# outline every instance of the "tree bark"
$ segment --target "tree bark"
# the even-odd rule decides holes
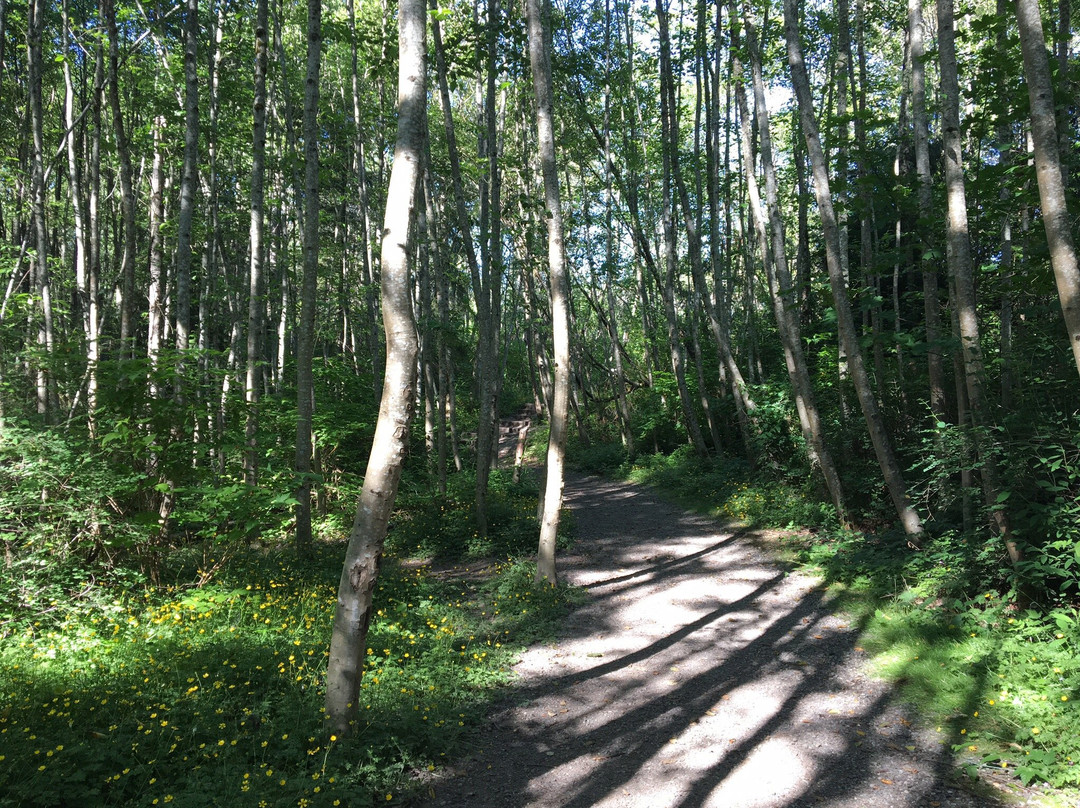
[[[659,24],[660,42],[661,113],[663,181],[663,219],[665,274],[662,290],[667,327],[668,345],[686,429],[695,451],[701,458],[707,455],[707,449],[686,381],[685,370],[685,353],[681,339],[675,302],[677,278],[677,240],[675,226],[675,210],[678,181],[678,136],[676,123],[678,112],[675,100],[673,69],[671,62],[668,12],[663,0],[656,0],[656,8]],[[688,224],[693,220],[684,214],[684,222]]]
[[[863,361],[840,260],[840,241],[835,213],[833,208],[828,175],[799,37],[796,0],[784,0],[784,20],[788,59],[805,139],[813,173],[815,193],[825,238],[826,260],[840,337],[844,344],[853,382],[887,488],[909,542],[918,547],[924,533],[922,521],[909,500],[901,469],[884,426]]]
[[[921,0],[908,0],[908,32],[911,57],[911,102],[916,175],[917,179],[918,221],[915,229],[916,233],[927,234],[932,231],[933,204],[929,149],[929,127],[926,107],[925,84],[925,51],[922,7]],[[925,235],[916,246],[922,270],[924,317],[929,383],[930,407],[935,420],[944,422],[946,418],[945,377],[941,343],[942,329],[936,265],[932,257],[932,244]]]
[[[564,236],[555,148],[552,83],[550,58],[551,50],[548,6],[541,7],[541,0],[526,0],[530,59],[536,98],[537,132],[543,178],[548,232],[548,252],[554,355],[554,396],[549,418],[549,439],[547,451],[546,476],[537,563],[536,583],[556,584],[555,546],[562,503],[564,461],[570,378],[569,287],[564,245]]]
[[[53,353],[54,333],[52,294],[48,263],[48,237],[46,217],[45,153],[43,130],[42,41],[44,22],[44,0],[31,0],[27,10],[27,33],[28,99],[32,138],[31,175],[32,193],[32,219],[36,254],[34,264],[35,287],[42,309],[42,318],[38,333],[39,348],[44,352],[37,369],[37,410],[48,419],[54,414],[55,382],[50,368],[46,367]]]
[[[115,0],[103,0],[109,43],[108,71],[109,97],[117,156],[120,164],[121,214],[123,233],[123,251],[120,265],[121,287],[120,334],[121,343],[120,348],[121,356],[130,357],[134,355],[135,285],[135,271],[137,246],[134,177],[129,143],[120,100],[118,72],[119,58],[119,38],[117,29]]]
[[[321,0],[308,0],[307,40],[308,44],[303,123],[305,172],[303,230],[303,267],[300,300],[301,309],[297,345],[297,420],[295,470],[298,477],[295,544],[299,554],[308,554],[312,541],[311,527],[312,451],[313,447],[312,422],[314,404],[313,371],[314,338],[319,255],[319,155],[318,142],[319,80],[321,61]]]
[[[477,435],[477,477],[475,493],[475,502],[478,531],[482,536],[487,533],[486,510],[487,479],[490,460],[491,427],[493,415],[490,404],[488,361],[493,338],[490,332],[492,324],[490,286],[483,278],[488,276],[489,268],[485,266],[483,277],[472,237],[472,225],[466,204],[460,158],[450,98],[446,64],[439,21],[433,17],[432,30],[436,67],[451,174],[456,216],[477,308],[478,342],[477,369],[479,415]],[[431,0],[431,9],[437,9],[436,0]],[[485,249],[486,254],[490,263],[490,253]]]
[[[378,311],[374,272],[374,260],[372,248],[369,195],[363,134],[358,55],[355,6],[353,0],[347,1],[350,38],[350,51],[351,61],[350,78],[354,124],[354,157],[359,193],[363,298],[367,321],[365,330],[370,358],[373,382],[376,392],[381,381],[382,368],[380,358],[381,354],[378,337]]]
[[[257,0],[254,43],[255,51],[252,141],[252,167],[250,201],[248,296],[246,345],[245,402],[247,409],[245,427],[245,475],[249,485],[256,485],[258,480],[258,448],[257,443],[259,384],[259,371],[261,367],[261,334],[262,330],[264,241],[266,130],[266,80],[268,65],[268,0]]]
[[[1016,10],[1030,104],[1031,132],[1044,229],[1046,233],[1059,298],[1075,365],[1080,373],[1080,269],[1066,203],[1065,181],[1056,128],[1056,112],[1038,0],[1016,0]]]
[[[345,736],[355,728],[365,653],[365,642],[372,614],[371,603],[389,520],[407,450],[416,379],[417,340],[409,285],[410,231],[415,222],[415,207],[423,160],[423,118],[425,111],[426,14],[423,0],[400,0],[398,13],[399,35],[399,58],[398,129],[392,169],[388,187],[381,256],[382,309],[387,349],[387,360],[379,415],[359,505],[351,532],[339,586],[327,672],[326,712],[330,730]]]
[[[750,57],[761,162],[765,179],[765,189],[772,257],[770,262],[764,213],[752,169],[749,124],[742,84],[736,86],[743,118],[744,166],[763,261],[765,266],[776,319],[803,437],[806,444],[811,465],[820,469],[839,519],[844,522],[848,521],[840,477],[825,441],[824,429],[818,408],[801,341],[799,321],[787,259],[784,226],[779,203],[779,187],[773,157],[770,116],[767,108],[760,53],[756,32],[747,10],[744,6],[747,48]]]
[[[163,244],[162,225],[164,217],[164,181],[162,134],[165,124],[164,119],[159,116],[154,119],[152,126],[153,154],[150,181],[148,252],[149,278],[147,352],[151,372],[150,395],[156,398],[162,393],[157,381],[157,370],[161,351],[165,337],[165,299],[166,281],[163,260]]]
[[[987,430],[989,419],[983,389],[984,373],[971,255],[959,111],[960,107],[953,16],[953,0],[937,0],[938,48],[942,94],[942,133],[947,201],[946,239],[948,264],[955,298],[956,319],[963,356],[963,367],[970,419],[974,428],[972,433],[979,462],[984,495],[997,529],[1014,564],[1021,560],[1021,552],[1012,537],[1008,514],[999,499],[1002,491],[992,437]]]
[[[75,114],[75,91],[69,58],[65,58],[63,64],[65,94],[64,99],[64,123],[67,130],[66,145],[68,168],[68,180],[71,202],[74,234],[76,290],[80,305],[84,334],[87,346],[87,422],[89,435],[93,438],[96,434],[98,336],[97,309],[90,304],[88,274],[89,269],[87,220],[88,212],[84,197],[81,166],[83,155],[78,154]],[[62,6],[64,44],[66,48],[71,36],[69,3],[65,0]]]
[[[191,292],[192,235],[198,177],[199,107],[197,61],[198,57],[197,44],[199,29],[198,0],[186,0],[184,31],[185,118],[183,164],[180,189],[180,200],[177,222],[177,243],[175,257],[176,300],[174,305],[176,325],[175,341],[177,352],[185,352],[189,349]]]
[[[487,0],[486,43],[487,68],[482,157],[486,159],[487,183],[481,187],[481,250],[483,255],[477,311],[479,339],[477,364],[478,414],[475,498],[478,533],[483,539],[488,531],[486,502],[490,470],[498,461],[497,404],[501,377],[498,353],[498,343],[501,314],[501,284],[503,255],[501,231],[501,175],[498,159],[498,140],[496,108],[496,76],[498,68],[496,57],[497,34],[501,12],[498,0]]]

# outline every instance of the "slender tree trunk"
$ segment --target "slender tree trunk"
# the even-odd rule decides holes
[[[809,219],[809,204],[810,192],[807,180],[806,152],[801,132],[801,124],[796,120],[792,130],[792,148],[798,200],[797,205],[797,219],[798,241],[796,248],[796,264],[795,281],[799,306],[800,326],[804,325],[809,320],[813,302],[811,286],[811,265]]]
[[[409,231],[415,220],[416,195],[423,165],[426,55],[425,26],[427,17],[423,0],[400,0],[398,13],[399,35],[399,77],[397,141],[387,197],[381,256],[381,280],[387,359],[381,406],[359,505],[350,537],[340,582],[327,671],[326,711],[330,730],[345,736],[355,729],[368,628],[372,617],[371,604],[389,520],[405,458],[414,400],[417,347],[409,284]]]
[[[917,178],[918,222],[914,232],[928,235],[932,230],[933,209],[929,149],[929,128],[925,97],[925,53],[922,0],[908,0],[908,32],[911,57],[911,101],[916,174]],[[942,329],[936,264],[932,257],[932,244],[925,235],[916,244],[922,271],[922,280],[931,414],[938,421],[946,421],[945,375],[942,351]]]
[[[750,142],[750,125],[741,83],[736,87],[743,119],[744,162],[747,166],[747,183],[761,251],[769,284],[777,326],[782,342],[788,374],[792,387],[801,429],[811,463],[820,469],[839,519],[844,522],[848,521],[840,477],[827,446],[824,431],[802,345],[791,276],[788,268],[784,228],[779,201],[779,186],[773,159],[770,116],[767,109],[760,53],[755,29],[747,13],[745,18],[747,50],[750,55],[760,153],[765,181],[766,200],[772,255],[770,262],[765,217],[752,169]]]
[[[88,292],[88,273],[89,261],[88,252],[87,211],[84,198],[81,166],[82,162],[77,146],[80,139],[76,131],[75,108],[76,102],[75,91],[69,59],[65,58],[63,64],[65,94],[64,105],[64,123],[67,130],[66,145],[68,168],[68,177],[74,229],[76,291],[82,316],[83,330],[87,345],[87,419],[88,431],[91,437],[96,436],[96,418],[97,386],[96,379],[97,323],[91,320],[91,309]],[[66,0],[62,5],[64,47],[70,42],[71,32],[69,13],[69,4]]]
[[[87,191],[88,262],[86,278],[86,292],[88,333],[92,336],[88,344],[87,358],[89,367],[95,370],[88,375],[88,405],[96,410],[98,378],[96,367],[102,356],[102,345],[101,334],[104,317],[100,291],[103,245],[100,210],[101,190],[101,158],[103,89],[105,78],[104,55],[104,44],[99,37],[94,50],[94,90],[90,101],[91,121],[89,147],[89,158],[85,164]]]
[[[180,189],[180,201],[177,222],[177,243],[175,257],[176,298],[174,306],[176,326],[175,341],[177,350],[182,353],[189,349],[190,327],[192,243],[192,233],[198,177],[199,99],[198,95],[197,44],[199,29],[198,0],[186,0],[184,31],[185,116],[183,166]]]
[[[434,366],[429,383],[433,388],[436,401],[436,443],[435,462],[439,493],[445,497],[447,489],[447,395],[449,383],[449,358],[446,345],[445,332],[449,325],[449,313],[445,287],[446,267],[432,185],[433,179],[430,150],[430,138],[426,131],[425,122],[423,201],[425,206],[427,230],[424,234],[433,248],[433,277],[427,295],[434,295],[435,311],[428,314],[435,319],[433,330],[434,334]]]
[[[48,237],[46,217],[45,152],[43,131],[42,40],[44,24],[44,0],[31,0],[27,10],[27,51],[29,110],[32,138],[32,218],[36,253],[34,267],[35,287],[42,309],[42,318],[38,333],[38,344],[43,353],[37,369],[37,409],[47,420],[54,415],[55,383],[49,364],[53,353],[54,335],[52,292],[48,263]]]
[[[834,178],[832,198],[838,203],[836,212],[839,243],[839,259],[846,292],[850,294],[851,287],[848,222],[850,199],[848,187],[849,155],[849,138],[848,99],[851,58],[850,33],[850,20],[848,0],[835,0],[836,18],[836,34],[831,40],[834,45],[831,88],[835,90],[836,115],[838,122],[835,133],[836,141],[836,173]],[[847,347],[841,338],[838,345],[838,390],[842,414],[846,420],[849,414],[848,393],[851,373],[847,355]]]
[[[137,246],[134,177],[129,143],[120,100],[118,73],[119,55],[119,38],[117,30],[115,0],[104,0],[102,4],[109,38],[108,93],[118,160],[120,165],[121,213],[124,238],[120,274],[121,278],[120,345],[121,357],[134,356],[134,322],[135,270]]]
[[[500,298],[503,256],[501,230],[501,175],[498,159],[498,142],[496,106],[496,76],[498,68],[496,57],[497,34],[501,12],[498,0],[487,0],[487,21],[486,25],[487,57],[486,96],[484,111],[483,157],[487,164],[487,184],[481,188],[481,248],[484,256],[479,292],[483,304],[478,306],[478,420],[475,500],[479,536],[486,537],[488,532],[486,501],[490,470],[497,463],[498,419],[497,403],[500,386],[498,347],[501,312]]]
[[[382,369],[379,351],[377,294],[374,275],[374,262],[371,245],[372,240],[369,218],[369,194],[367,181],[366,158],[363,135],[361,100],[359,82],[359,66],[354,1],[348,0],[351,66],[350,74],[353,114],[355,127],[354,142],[354,157],[359,189],[362,273],[363,285],[363,298],[367,319],[366,332],[374,384],[377,391],[381,380]]]
[[[162,116],[157,116],[152,124],[153,154],[150,182],[149,233],[149,253],[148,257],[149,271],[147,355],[150,363],[151,376],[150,393],[155,399],[163,392],[157,380],[157,370],[161,351],[165,337],[165,291],[167,287],[163,259],[163,242],[162,225],[164,217],[164,181],[162,138],[165,122]]]
[[[825,238],[826,260],[841,339],[845,345],[849,367],[859,401],[889,493],[909,542],[918,547],[923,535],[922,521],[909,500],[901,468],[885,429],[863,361],[839,257],[840,245],[838,228],[833,208],[828,175],[799,37],[798,20],[795,0],[784,0],[785,36],[793,86],[796,94],[804,136],[813,173],[815,193]]]
[[[911,419],[906,381],[906,360],[904,348],[901,296],[901,279],[907,268],[914,265],[910,244],[911,236],[903,231],[908,212],[905,205],[897,205],[894,214],[894,249],[891,296],[892,300],[894,345],[896,364],[896,376],[902,416],[905,424]],[[910,170],[910,155],[906,146],[909,127],[909,112],[911,61],[910,36],[905,36],[902,70],[902,85],[898,117],[898,130],[893,167],[897,190],[902,193],[903,184]]]
[[[466,205],[460,159],[452,110],[440,27],[437,19],[432,18],[432,31],[437,73],[458,226],[468,266],[477,308],[478,342],[477,367],[478,374],[479,414],[477,434],[477,477],[475,493],[475,503],[478,532],[485,537],[487,532],[486,505],[487,483],[491,457],[492,423],[490,376],[487,365],[493,338],[490,333],[492,327],[490,284],[484,283],[472,236],[472,225]],[[483,275],[489,276],[490,254]],[[493,10],[488,15],[497,14],[497,4],[493,4]],[[437,9],[436,0],[431,0],[431,9]],[[493,160],[488,164],[498,170]],[[496,148],[493,142],[489,148]]]
[[[869,156],[867,148],[866,95],[868,82],[865,43],[865,19],[864,0],[855,0],[856,28],[855,56],[858,80],[854,91],[855,111],[854,129],[856,152],[857,176],[856,198],[858,203],[860,226],[860,286],[869,292],[868,308],[872,339],[875,371],[879,400],[883,400],[885,379],[884,344],[882,330],[882,301],[881,276],[875,256],[875,217],[874,203],[867,164]]]
[[[549,419],[549,440],[547,452],[546,475],[537,564],[536,583],[546,581],[553,586],[557,580],[555,558],[556,537],[562,504],[564,460],[570,377],[570,292],[564,245],[564,236],[555,148],[553,97],[551,72],[550,7],[539,0],[526,0],[530,58],[537,105],[537,133],[543,177],[548,230],[548,254],[554,350],[554,397]]]
[[[262,316],[263,307],[264,223],[265,204],[264,195],[266,147],[266,80],[268,65],[268,0],[257,0],[254,43],[255,51],[252,142],[252,170],[250,196],[249,257],[245,390],[246,418],[245,425],[245,477],[250,486],[258,483],[258,447],[257,442],[259,389],[260,385]]]
[[[321,0],[308,0],[307,40],[308,44],[303,121],[305,178],[303,228],[303,267],[300,300],[301,307],[297,347],[297,421],[295,469],[298,478],[295,540],[297,552],[302,555],[309,553],[312,540],[311,528],[312,454],[313,445],[312,422],[314,401],[313,370],[314,340],[319,253],[319,161],[318,138],[319,82],[321,60]]]
[[[983,389],[984,372],[971,257],[959,111],[959,95],[953,19],[953,0],[937,0],[938,50],[941,76],[943,145],[947,199],[947,219],[946,226],[947,260],[955,296],[955,308],[963,356],[964,374],[973,437],[979,462],[984,495],[997,529],[1014,564],[1021,560],[1020,551],[1012,537],[1008,514],[999,499],[1003,492],[992,438],[987,429],[989,422]]]
[[[617,325],[615,293],[614,289],[618,271],[615,255],[615,235],[613,221],[614,198],[611,156],[611,131],[612,17],[611,0],[605,0],[604,34],[605,72],[603,121],[605,206],[604,231],[605,258],[604,267],[604,284],[608,310],[608,336],[611,344],[616,402],[616,410],[619,423],[621,440],[628,457],[635,455],[634,437],[626,392],[626,380]]]
[[[1054,101],[1039,5],[1036,0],[1016,0],[1016,9],[1031,111],[1031,132],[1043,220],[1059,297],[1070,345],[1078,372],[1080,372],[1080,268],[1066,203],[1065,181],[1066,177],[1059,150]],[[1067,37],[1064,48],[1067,60]]]
[[[656,9],[659,22],[660,42],[661,118],[664,186],[663,191],[663,222],[665,269],[663,291],[669,349],[687,433],[696,453],[703,457],[708,454],[685,376],[685,355],[680,334],[676,308],[677,260],[677,240],[675,226],[675,210],[678,180],[676,173],[678,169],[677,151],[679,146],[676,122],[678,111],[675,101],[673,69],[671,62],[668,12],[663,0],[656,0]],[[691,217],[684,215],[684,223],[691,223]]]

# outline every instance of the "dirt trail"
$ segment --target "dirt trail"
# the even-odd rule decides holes
[[[951,767],[944,735],[918,726],[893,700],[889,687],[862,674],[864,655],[857,646],[857,628],[833,615],[813,579],[786,572],[757,548],[749,536],[659,500],[646,489],[592,477],[570,477],[565,496],[575,515],[578,536],[572,553],[560,558],[560,574],[589,593],[589,601],[568,618],[559,641],[530,649],[515,668],[521,678],[481,736],[475,756],[432,785],[435,805],[465,808],[785,808],[829,806],[835,808],[987,808],[998,803],[952,788],[946,780]]]

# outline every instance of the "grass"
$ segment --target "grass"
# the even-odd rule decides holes
[[[0,627],[5,634],[0,652],[0,806],[310,806],[363,806],[396,804],[416,785],[415,774],[458,754],[510,675],[509,667],[522,646],[548,633],[567,609],[565,589],[533,589],[531,564],[505,556],[482,582],[387,560],[378,585],[361,696],[362,727],[356,737],[345,739],[326,733],[322,716],[323,684],[335,595],[343,550],[341,542],[321,544],[312,558],[302,562],[286,551],[234,550],[227,558],[173,555],[171,583],[160,588],[97,586],[24,612]],[[415,504],[396,518],[399,558],[423,533]],[[509,517],[517,538],[508,541],[505,528],[492,539],[500,548],[524,550],[525,528]],[[520,510],[517,491],[500,500],[512,515]]]
[[[920,553],[908,549],[901,534],[851,531],[839,527],[830,510],[803,480],[750,475],[742,464],[700,459],[679,450],[671,456],[644,456],[630,463],[599,454],[579,454],[578,465],[652,485],[687,507],[761,527],[780,529],[774,548],[784,560],[823,578],[840,606],[865,628],[859,642],[869,653],[873,672],[897,684],[899,690],[950,742],[960,767],[974,777],[987,769],[1008,772],[1024,785],[1043,784],[1059,790],[1056,804],[1076,804],[1080,799],[1080,612],[1076,604],[1027,609],[1009,594],[1008,566],[998,542],[943,533],[930,540]]]

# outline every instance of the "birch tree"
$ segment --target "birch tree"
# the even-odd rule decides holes
[[[564,244],[564,234],[555,146],[553,93],[551,76],[549,7],[541,5],[542,0],[527,0],[526,8],[528,25],[529,53],[536,98],[537,139],[543,178],[548,234],[548,253],[553,339],[554,387],[549,419],[549,438],[546,463],[546,475],[536,577],[536,583],[556,584],[555,545],[562,502],[564,462],[570,381],[570,295]]]
[[[829,179],[799,36],[796,0],[784,0],[784,25],[790,71],[813,175],[815,194],[825,239],[826,262],[840,337],[845,347],[848,365],[862,411],[889,494],[910,543],[919,547],[924,531],[922,521],[910,501],[901,468],[884,425],[864,363],[847,292],[847,287],[840,258],[839,228],[832,202]]]
[[[1074,363],[1080,373],[1080,270],[1066,200],[1066,174],[1063,169],[1059,147],[1053,92],[1039,5],[1036,0],[1016,0],[1016,11],[1030,106],[1031,132],[1044,229],[1046,233],[1058,294]]]
[[[413,412],[418,345],[410,289],[410,232],[416,221],[417,193],[423,165],[426,100],[426,12],[423,0],[399,0],[398,126],[391,174],[388,187],[381,253],[381,291],[387,358],[379,415],[360,500],[350,535],[339,586],[327,671],[326,712],[331,730],[346,736],[354,729],[365,654],[365,642],[372,615],[372,599],[390,516],[404,463]]]

